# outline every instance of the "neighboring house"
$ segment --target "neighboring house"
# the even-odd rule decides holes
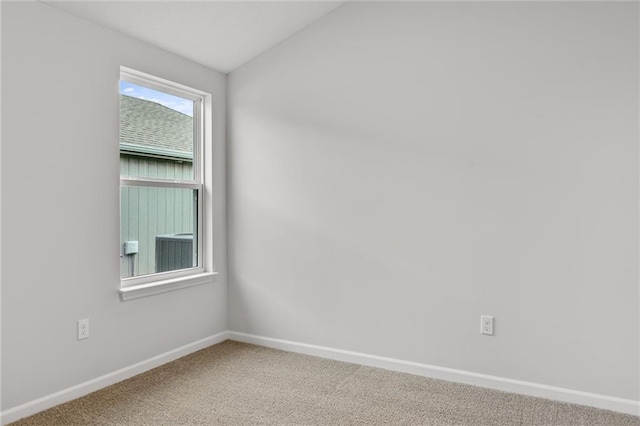
[[[193,171],[193,118],[180,112],[171,109],[157,103],[120,94],[120,164],[122,176],[133,176],[156,177],[175,180],[191,179]],[[160,188],[128,187],[121,190],[121,242],[138,241],[137,253],[126,254],[123,248],[121,259],[121,277],[137,276],[156,272],[156,236],[162,235],[193,232],[194,214],[194,200],[192,191]]]

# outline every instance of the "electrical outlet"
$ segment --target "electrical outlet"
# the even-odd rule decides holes
[[[482,315],[481,318],[481,334],[489,335],[493,335],[494,333],[494,318],[495,317],[491,316]]]
[[[85,339],[89,337],[89,319],[81,319],[83,320],[78,320],[77,328],[78,336],[78,340],[80,340]]]

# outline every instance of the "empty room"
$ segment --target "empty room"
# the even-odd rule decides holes
[[[0,411],[2,425],[482,425],[640,425],[640,3],[633,1],[2,1],[1,6]]]

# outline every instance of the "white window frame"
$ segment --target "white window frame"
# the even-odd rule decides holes
[[[196,190],[197,194],[197,223],[194,232],[197,236],[197,266],[192,268],[156,273],[134,277],[121,278],[120,293],[122,300],[127,300],[212,282],[215,273],[205,271],[205,239],[207,235],[204,225],[205,168],[204,153],[205,130],[204,119],[206,113],[205,108],[205,97],[210,95],[204,92],[164,79],[125,67],[120,68],[120,80],[194,101],[193,123],[194,127],[193,171],[193,180],[189,181],[181,180],[172,180],[143,177],[124,177],[120,174],[120,188],[127,187],[148,187],[186,189]]]

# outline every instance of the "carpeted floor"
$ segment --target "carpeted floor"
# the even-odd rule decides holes
[[[226,341],[84,397],[16,422],[13,426],[96,425],[250,425],[387,425],[573,425],[640,426],[640,418],[596,409],[512,394],[291,353],[230,341]]]

